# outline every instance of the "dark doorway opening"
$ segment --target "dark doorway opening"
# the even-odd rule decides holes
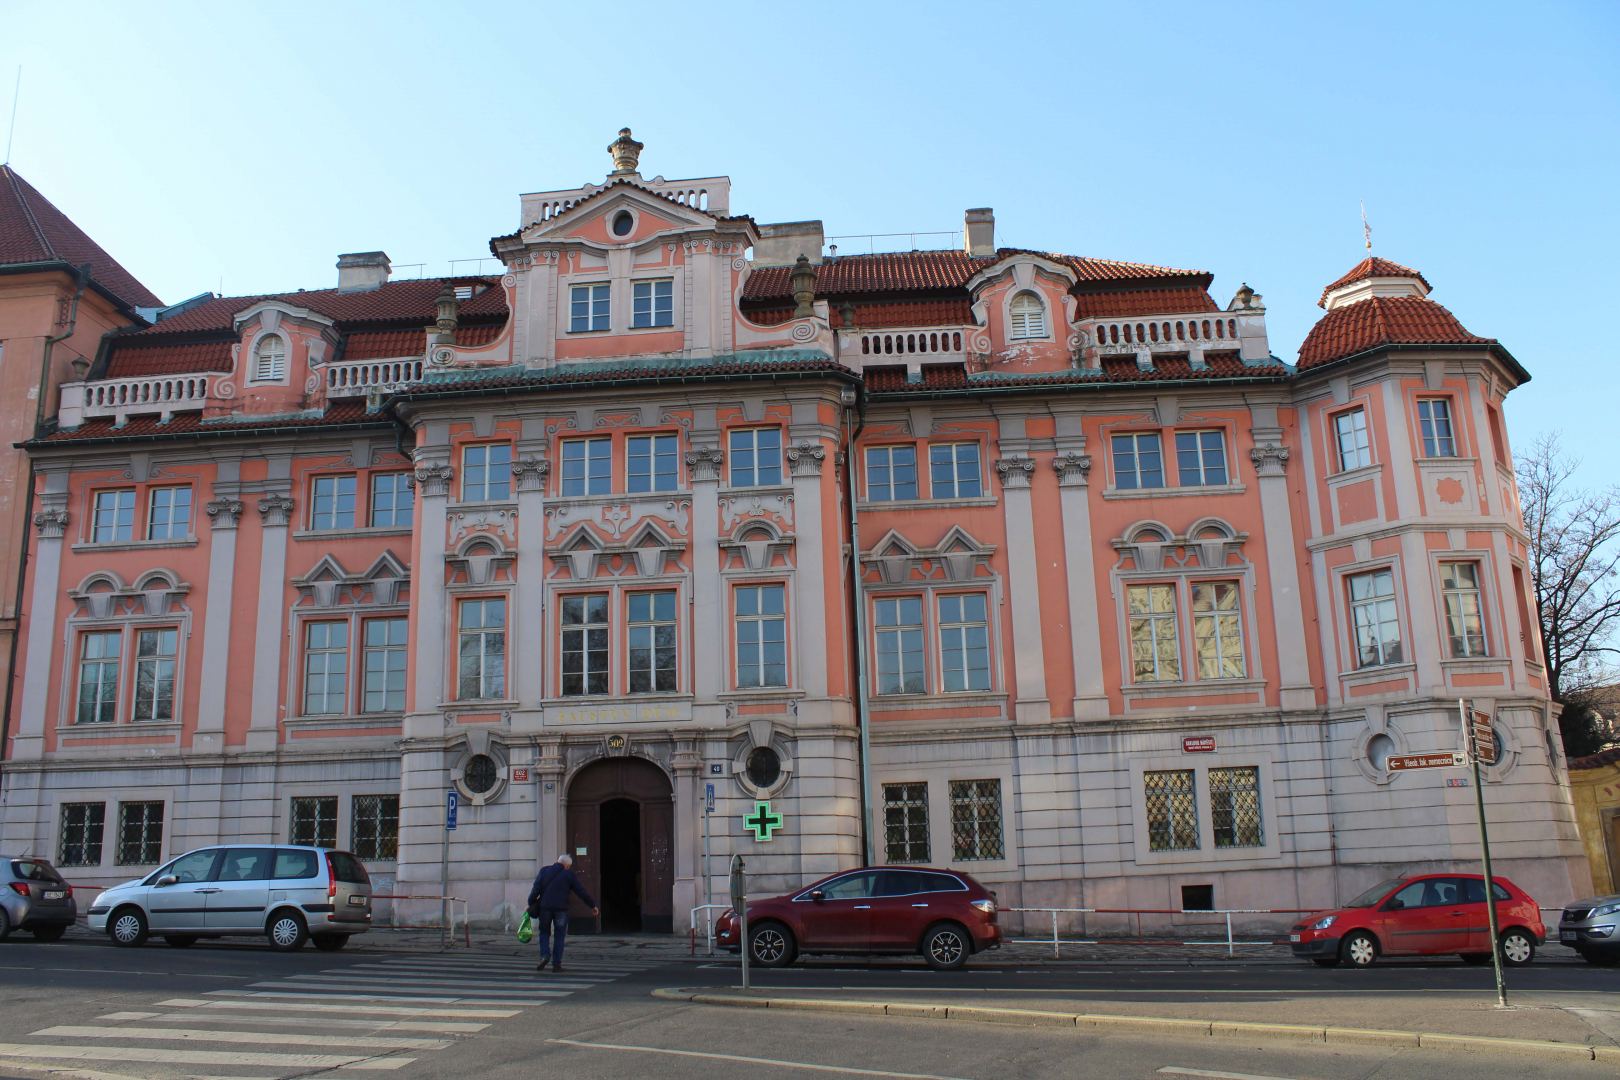
[[[632,799],[616,798],[600,804],[601,886],[602,931],[611,933],[639,932],[642,928],[641,907],[641,806]]]

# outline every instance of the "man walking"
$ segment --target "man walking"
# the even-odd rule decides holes
[[[563,954],[569,919],[568,906],[570,891],[592,908],[592,914],[599,917],[601,910],[570,869],[574,858],[566,853],[559,856],[555,863],[542,869],[533,883],[527,902],[527,910],[535,924],[540,959],[537,970],[544,971],[550,964],[556,972],[561,971]]]

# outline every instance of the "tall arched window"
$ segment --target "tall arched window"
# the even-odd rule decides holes
[[[1011,340],[1043,338],[1047,335],[1044,304],[1034,293],[1025,291],[1013,298],[1010,307],[1010,335]]]
[[[254,381],[280,381],[287,377],[287,348],[285,340],[277,334],[268,334],[260,339],[255,350]]]

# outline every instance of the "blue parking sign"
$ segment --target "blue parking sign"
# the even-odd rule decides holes
[[[448,790],[446,797],[446,829],[452,831],[456,829],[459,803],[459,794],[454,790]]]

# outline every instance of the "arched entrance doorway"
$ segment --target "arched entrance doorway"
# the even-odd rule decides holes
[[[567,789],[566,849],[575,855],[574,870],[601,906],[604,932],[670,932],[673,928],[673,794],[670,782],[661,768],[641,758],[607,758],[580,769]],[[595,929],[588,916],[578,924],[581,930]],[[588,915],[575,899],[575,917]]]

